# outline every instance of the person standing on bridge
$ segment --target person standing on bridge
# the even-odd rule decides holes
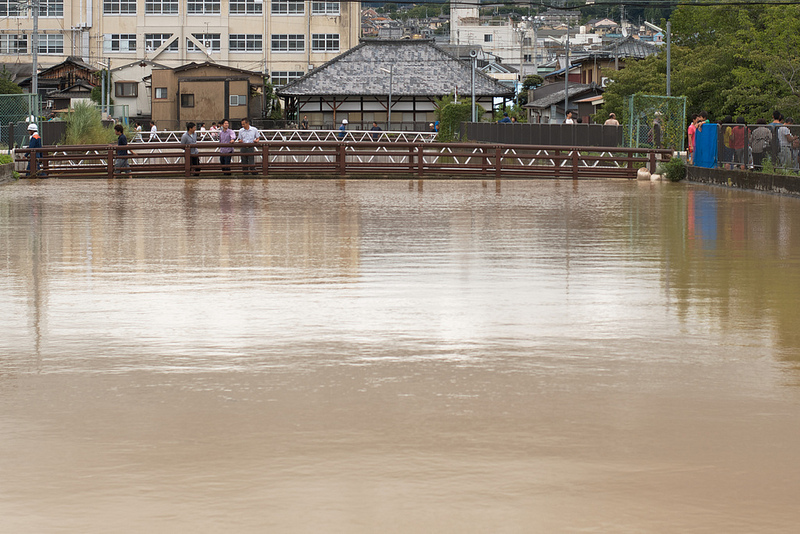
[[[120,170],[120,172],[128,174],[131,172],[130,167],[130,163],[128,155],[136,155],[127,149],[128,141],[124,133],[124,127],[120,124],[115,124],[114,130],[118,137],[117,145],[118,149],[116,153],[117,156],[114,160],[114,167]]]
[[[619,126],[620,124],[616,117],[615,112],[614,114],[613,112],[609,114],[609,118],[604,122],[604,125],[613,126]]]
[[[192,175],[196,176],[199,175],[199,156],[196,155],[200,153],[196,145],[197,141],[196,134],[196,124],[193,122],[187,122],[187,130],[181,137],[180,143],[186,145],[191,145],[190,154],[190,163],[192,170]]]
[[[380,133],[382,130],[378,125],[376,121],[373,121],[370,131],[373,132],[371,135],[373,141],[378,141],[380,138]]]
[[[344,140],[346,133],[346,132],[348,121],[347,119],[343,119],[340,127],[339,128],[339,132],[338,137],[340,140]]]
[[[238,138],[235,142],[249,145],[242,147],[241,152],[243,154],[250,154],[255,152],[255,144],[259,137],[259,131],[255,128],[251,126],[248,118],[243,118],[241,122],[242,126],[238,133]],[[252,165],[254,161],[254,156],[248,156],[242,155],[241,160],[243,167],[244,174],[257,174],[255,167]]]
[[[223,119],[221,123],[221,129],[219,132],[219,142],[222,144],[231,144],[235,142],[236,136],[234,131],[229,126],[229,122],[227,119]],[[234,148],[230,146],[220,148],[220,152],[221,154],[219,158],[224,175],[230,175],[230,165],[232,158],[231,154],[234,152]]]

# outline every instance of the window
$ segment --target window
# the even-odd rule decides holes
[[[103,0],[103,14],[136,14],[136,0]]]
[[[220,0],[188,0],[187,11],[190,14],[220,14]]]
[[[17,35],[13,35],[0,35],[0,54],[14,54],[27,53],[27,36],[22,34]]]
[[[64,51],[63,35],[57,34],[40,34],[38,38],[38,54],[50,54],[63,55]]]
[[[312,34],[312,51],[323,52],[334,52],[339,51],[339,34]]]
[[[167,88],[165,87],[156,87],[155,90],[155,99],[159,99],[159,100],[168,98]]]
[[[0,17],[17,17],[24,16],[19,0],[0,0]]]
[[[492,42],[493,38],[492,34],[484,34],[484,42]]]
[[[203,44],[207,51],[221,51],[221,34],[193,34],[191,35]],[[187,51],[201,51],[191,40],[187,39]]]
[[[247,106],[247,99],[246,95],[229,95],[229,104],[231,107],[240,106]]]
[[[159,14],[163,15],[172,14],[178,14],[178,0],[145,0],[145,14]]]
[[[312,2],[312,15],[340,15],[340,2]]]
[[[39,13],[40,17],[64,17],[64,9],[63,0],[39,0]]]
[[[304,15],[304,2],[296,0],[273,0],[271,12],[278,15]]]
[[[271,50],[275,52],[302,52],[305,50],[304,35],[300,34],[272,34]]]
[[[169,42],[171,38],[172,42],[165,48],[165,51],[178,51],[178,41],[177,37],[173,38],[173,34],[145,34],[145,47],[146,51],[151,52],[161,47],[164,43]]]
[[[115,82],[115,97],[134,97],[138,96],[138,82]]]
[[[190,108],[194,107],[194,94],[181,94],[180,99],[181,107],[186,108]]]
[[[261,14],[262,10],[263,0],[230,0],[229,5],[229,13],[232,15],[257,14]]]
[[[524,37],[523,40],[523,46],[531,46],[532,42],[532,38],[530,37]]]
[[[261,34],[231,34],[229,37],[229,50],[232,52],[261,52],[263,47],[263,39]]]
[[[124,52],[136,50],[136,34],[105,34],[104,37],[103,48],[104,52]]]
[[[301,71],[273,71],[271,75],[271,81],[273,85],[277,87],[285,85],[303,76],[305,74]]]
[[[532,54],[525,54],[524,57],[524,62],[527,63],[531,63],[532,59]]]

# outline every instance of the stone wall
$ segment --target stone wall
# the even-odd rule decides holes
[[[688,181],[745,189],[800,196],[800,177],[783,175],[769,174],[759,172],[717,169],[713,169],[689,166],[687,176]]]

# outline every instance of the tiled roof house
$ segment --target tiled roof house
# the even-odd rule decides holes
[[[307,114],[312,127],[333,127],[346,118],[353,128],[369,127],[374,120],[384,129],[388,128],[388,106],[391,93],[392,129],[420,129],[434,120],[434,100],[448,94],[470,95],[472,70],[469,62],[461,61],[428,40],[364,40],[357,46],[278,90],[276,94],[285,99],[287,112],[296,114],[300,118]],[[513,91],[476,69],[475,75],[476,101],[487,110],[491,110],[495,97],[513,97]]]

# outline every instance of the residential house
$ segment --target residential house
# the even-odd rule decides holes
[[[151,117],[151,73],[153,69],[170,69],[167,66],[147,60],[141,60],[128,63],[118,67],[114,67],[111,71],[113,83],[113,97],[115,106],[128,110],[124,115],[138,121],[148,121]]]
[[[565,92],[565,86],[563,81],[559,83],[549,83],[529,91],[529,101],[524,107],[528,112],[528,123],[562,123],[566,116],[564,108]],[[603,90],[598,84],[589,84],[569,83],[568,88],[568,102],[570,111],[581,112],[576,102],[582,100],[601,95]],[[588,123],[590,119],[590,114],[586,112],[592,108],[582,107],[584,115],[578,115],[584,122]]]
[[[153,68],[151,83],[151,103],[152,117],[159,129],[176,130],[183,129],[186,122],[205,123],[218,122],[224,118],[228,118],[233,128],[243,118],[260,118],[263,107],[263,74],[257,71],[252,71],[219,65],[209,62],[191,64],[175,68]]]

